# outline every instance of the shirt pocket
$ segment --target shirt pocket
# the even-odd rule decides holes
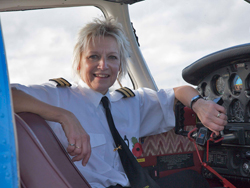
[[[88,133],[90,137],[90,141],[91,147],[92,152],[91,153],[92,157],[99,157],[97,158],[102,157],[100,158],[104,159],[105,150],[106,146],[106,139],[104,135],[104,134]]]

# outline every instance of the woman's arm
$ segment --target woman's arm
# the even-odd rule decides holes
[[[220,130],[221,131],[222,131],[227,123],[226,109],[224,107],[217,104],[212,101],[208,100],[200,99],[193,103],[193,104],[192,108],[199,118],[201,120],[202,124],[218,135]],[[191,99],[197,95],[199,95],[198,91],[196,91],[193,87],[189,86],[183,86],[175,88],[174,89],[176,99],[183,103],[185,106],[190,107]],[[217,115],[220,113],[221,114],[218,118]]]
[[[75,156],[72,160],[74,161],[78,161],[82,159],[82,163],[85,167],[89,159],[91,153],[90,138],[83,128],[78,120],[73,113],[62,108],[56,107],[43,102],[31,96],[20,90],[12,88],[12,96],[14,105],[14,109],[15,113],[22,112],[29,112],[37,114],[44,118],[46,120],[60,123],[64,131],[69,143],[76,145],[74,146],[68,145],[67,150],[70,155]],[[77,149],[75,146],[81,147]]]

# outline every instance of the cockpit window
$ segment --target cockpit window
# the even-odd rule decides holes
[[[137,3],[129,7],[131,20],[139,38],[140,48],[145,59],[159,89],[160,88],[165,88],[179,86],[187,83],[182,78],[182,69],[206,55],[229,47],[250,42],[250,19],[249,15],[250,9],[250,4],[243,0],[221,0],[199,1],[187,1],[183,0],[173,1],[153,1],[148,0]]]
[[[221,0],[196,2],[181,0],[178,1],[143,1],[129,6],[130,17],[137,34],[139,38],[140,48],[158,88],[166,88],[186,84],[182,77],[182,69],[200,58],[206,55],[225,48],[250,42],[250,30],[249,21],[250,4],[243,0]],[[6,48],[10,78],[10,82],[17,82],[25,84],[39,84],[45,82],[50,78],[63,77],[70,80],[71,76],[71,64],[72,52],[77,32],[85,23],[90,21],[95,17],[104,16],[99,8],[93,7],[76,7],[28,11],[8,12],[0,13]],[[129,76],[123,80],[123,85],[133,88]]]
[[[84,25],[95,17],[99,16],[103,16],[102,12],[97,8],[93,7],[78,7],[74,8],[66,8],[50,9],[26,11],[8,12],[1,13],[1,19],[7,55],[9,72],[10,78],[10,82],[15,82],[25,84],[40,84],[46,82],[51,78],[63,77],[67,79],[71,78],[71,64],[73,47],[75,43],[78,30]]]
[[[86,23],[90,22],[95,18],[105,17],[104,16],[101,10],[92,6],[84,7],[77,7],[63,8],[47,9],[27,11],[6,12],[0,13],[8,62],[9,75],[11,83],[32,84],[41,84],[46,82],[51,78],[55,78],[62,77],[68,80],[72,80],[72,73],[71,69],[72,63],[72,54],[78,32]]]

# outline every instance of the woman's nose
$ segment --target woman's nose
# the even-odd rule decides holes
[[[99,62],[98,67],[99,69],[104,70],[108,68],[106,59],[105,58],[101,58]]]

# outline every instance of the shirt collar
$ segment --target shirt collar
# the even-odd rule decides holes
[[[111,102],[119,100],[119,98],[121,98],[122,98],[122,95],[118,96],[120,95],[115,95],[113,93],[119,93],[117,92],[112,92],[112,94],[111,95],[108,89],[108,92],[104,95],[101,93],[95,91],[89,87],[86,83],[81,80],[79,80],[78,85],[80,86],[84,93],[86,97],[90,102],[94,104],[95,107],[98,107],[103,96],[106,96]]]

